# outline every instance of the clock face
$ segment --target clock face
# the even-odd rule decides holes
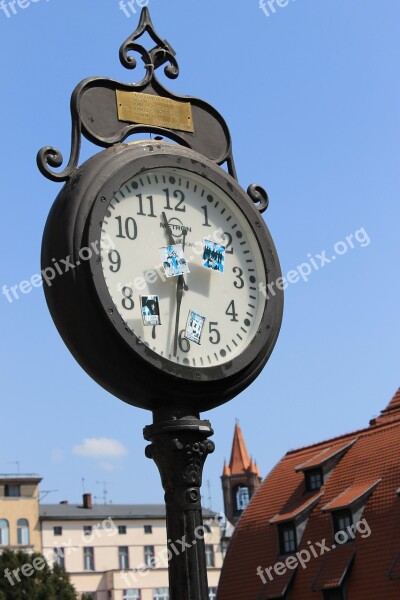
[[[159,167],[143,171],[124,182],[109,201],[101,225],[101,265],[105,284],[112,302],[106,309],[110,315],[116,311],[122,319],[126,329],[156,354],[173,363],[204,369],[221,365],[230,361],[242,353],[249,345],[256,334],[265,309],[265,296],[258,291],[266,282],[265,266],[259,245],[251,227],[244,214],[226,192],[197,173],[173,167]]]

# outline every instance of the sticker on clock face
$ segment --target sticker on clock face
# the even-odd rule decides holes
[[[223,273],[224,271],[224,267],[225,255],[226,247],[222,245],[218,244],[206,239],[204,239],[203,253],[202,258],[202,263],[204,267],[218,272]]]
[[[148,296],[140,296],[141,306],[141,311],[143,323],[146,326],[152,326],[161,325],[159,301],[159,297],[155,295],[150,295]]]
[[[186,326],[185,337],[188,340],[200,344],[201,336],[205,321],[205,317],[204,317],[197,313],[193,310],[190,310],[189,313]]]
[[[164,270],[167,277],[174,277],[185,274],[190,272],[187,262],[184,256],[182,244],[177,244],[164,247],[160,248],[159,250]]]

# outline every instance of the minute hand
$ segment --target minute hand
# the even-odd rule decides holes
[[[175,245],[176,241],[173,236],[172,231],[166,216],[165,212],[162,212],[162,217],[164,224],[165,229],[166,229],[168,237],[168,241],[170,245]],[[179,283],[179,279],[182,278],[183,284],[183,288],[186,292],[189,289],[183,276],[184,275],[180,275],[178,279],[178,285]],[[182,245],[183,251],[185,247],[185,243],[187,232],[186,227],[183,231],[183,240]]]
[[[176,317],[175,324],[174,343],[173,356],[175,357],[177,356],[177,352],[179,333],[179,328],[180,312],[183,293],[185,285],[183,275],[180,275],[178,278],[176,294]]]

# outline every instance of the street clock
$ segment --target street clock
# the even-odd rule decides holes
[[[93,379],[114,395],[131,404],[155,411],[170,408],[197,413],[214,407],[236,396],[254,380],[265,364],[276,342],[282,318],[282,291],[266,298],[265,287],[281,275],[275,247],[261,214],[268,206],[268,197],[260,186],[251,185],[247,193],[237,183],[228,128],[219,112],[201,100],[173,95],[155,78],[154,70],[169,61],[164,74],[174,79],[179,72],[172,48],[156,35],[146,8],[137,31],[123,44],[119,56],[128,69],[137,65],[131,51],[140,51],[147,68],[146,78],[138,84],[125,84],[97,77],[80,82],[72,96],[73,134],[71,159],[62,173],[51,168],[62,164],[61,154],[53,148],[41,149],[37,160],[42,173],[54,181],[66,181],[48,216],[42,247],[42,269],[70,255],[74,268],[45,287],[46,299],[55,324],[72,354]],[[80,133],[106,149],[78,167]],[[159,45],[149,52],[137,44],[137,39],[146,30]],[[129,134],[154,134],[154,139],[123,143]]]
[[[204,461],[214,449],[210,422],[199,418],[200,413],[228,401],[250,385],[264,367],[276,343],[282,319],[283,294],[279,287],[268,297],[265,291],[282,276],[275,247],[262,215],[268,205],[268,197],[263,187],[253,184],[244,192],[237,180],[229,130],[222,116],[210,105],[197,98],[175,95],[161,84],[154,73],[163,66],[166,77],[174,79],[180,73],[173,48],[154,29],[147,7],[143,9],[137,30],[121,45],[120,60],[128,70],[136,67],[135,53],[140,53],[147,74],[140,83],[128,84],[105,78],[84,79],[71,95],[72,133],[71,155],[65,167],[60,151],[52,147],[41,148],[36,159],[41,173],[52,181],[65,182],[49,213],[42,242],[42,269],[55,275],[44,289],[50,312],[59,332],[74,357],[94,380],[124,402],[153,411],[153,424],[145,427],[146,455],[157,463],[165,492],[171,600],[208,600],[208,590],[204,539],[197,534],[203,530],[200,486]],[[81,135],[105,149],[78,167]],[[179,554],[172,551],[174,539],[196,541]],[[137,41],[146,32],[156,45],[149,51]]]

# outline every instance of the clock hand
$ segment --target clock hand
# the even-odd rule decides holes
[[[166,216],[165,212],[162,212],[162,217],[164,222],[165,228],[167,232],[169,244],[171,245],[175,245],[175,241],[173,235],[172,236],[172,231]]]
[[[176,317],[175,326],[174,343],[173,356],[175,357],[177,356],[177,352],[179,333],[179,326],[180,312],[183,293],[185,284],[184,283],[184,279],[181,274],[178,278],[176,294]]]
[[[188,232],[187,228],[183,228],[182,233],[183,238],[182,243],[182,247],[184,252],[186,237]],[[183,288],[186,292],[189,289],[182,275],[183,283]]]
[[[166,216],[165,212],[162,212],[162,218],[164,222],[165,228],[167,232],[169,244],[173,246],[176,242],[172,234],[172,231]],[[184,250],[186,238],[188,231],[185,227],[183,230],[183,241],[182,245],[183,249]],[[183,282],[183,288],[186,292],[189,289],[187,285],[183,276],[184,275],[180,275],[179,278],[181,277]],[[179,284],[179,280],[178,278],[178,282]]]
[[[179,333],[179,326],[180,314],[183,292],[188,290],[188,286],[187,286],[183,275],[179,275],[177,279],[176,298],[176,317],[175,324],[174,341],[173,356],[176,357],[177,353]],[[164,222],[165,228],[167,230],[168,238],[170,245],[175,245],[175,241],[173,237],[171,229],[166,216],[165,212],[162,213],[162,218]],[[185,244],[186,239],[187,231],[186,227],[183,231],[183,241],[182,246],[184,250]]]

